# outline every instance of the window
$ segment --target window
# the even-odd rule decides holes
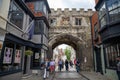
[[[120,44],[113,44],[111,45],[110,45],[105,48],[106,53],[106,57],[107,61],[106,59],[107,63],[106,66],[109,68],[114,68],[115,70],[117,61],[116,59],[119,55],[120,57]]]
[[[30,16],[29,19],[29,24],[32,22],[32,18]]]
[[[47,14],[47,9],[45,3],[43,6],[43,10],[44,14]]]
[[[32,57],[32,61],[31,68],[37,69],[38,68],[39,70],[40,66],[40,50],[34,49],[34,53]]]
[[[44,22],[44,33],[47,38],[48,36],[48,28]]]
[[[94,29],[94,34],[95,32],[94,38],[96,39],[98,36],[98,29],[97,24],[95,24]]]
[[[112,22],[120,20],[120,0],[107,0],[108,13],[109,13],[110,20],[108,21]]]
[[[106,17],[106,13],[105,2],[101,7],[99,11],[99,19],[101,26],[102,27],[106,25],[107,18]]]
[[[37,12],[43,11],[43,1],[36,1],[34,7],[35,5],[34,9],[36,13]]]
[[[81,25],[81,18],[75,18],[75,25]]]
[[[17,70],[21,70],[22,68],[22,53],[23,47],[19,44],[17,44],[13,42],[8,42],[11,40],[6,40],[5,43],[5,47],[3,47],[3,51],[4,50],[2,54],[0,55],[4,58],[2,58],[1,57],[2,61],[0,64],[0,73],[8,72]]]
[[[24,13],[18,6],[15,2],[11,2],[11,5],[9,11],[8,18],[10,22],[11,22],[21,29],[22,29],[23,23]]]
[[[3,0],[0,0],[0,11],[1,9],[1,8]]]
[[[0,0],[0,7],[2,5],[2,1],[4,0]]]
[[[43,32],[44,30],[44,22],[41,20],[36,20],[35,23],[35,27],[34,32],[35,34],[39,34]]]
[[[57,20],[56,22],[56,18],[52,18],[54,19],[50,19],[50,22],[51,26],[56,26]]]

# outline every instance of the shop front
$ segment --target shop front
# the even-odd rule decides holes
[[[8,79],[12,80],[15,78],[12,76],[17,76],[18,78],[18,80],[20,80],[21,76],[22,68],[22,64],[23,56],[24,48],[23,41],[20,39],[10,34],[6,34],[5,37],[5,38],[4,42],[2,46],[3,46],[1,50],[1,54],[0,59],[1,63],[0,64],[0,80],[8,80]],[[17,74],[12,74],[15,73]]]

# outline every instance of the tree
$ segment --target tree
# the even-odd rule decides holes
[[[67,58],[67,60],[70,60],[71,56],[71,50],[68,48],[65,49],[65,54]]]

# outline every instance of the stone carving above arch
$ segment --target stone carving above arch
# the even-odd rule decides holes
[[[60,25],[69,25],[70,21],[70,17],[62,16],[64,17],[61,17]]]

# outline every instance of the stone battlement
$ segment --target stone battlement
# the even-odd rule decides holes
[[[84,10],[84,8],[80,8],[78,11],[76,8],[72,8],[71,10],[68,8],[64,8],[64,10],[61,9],[63,8],[57,8],[57,10],[56,10],[52,8],[51,7],[51,12],[50,16],[54,16],[54,18],[56,14],[56,16],[60,14],[65,14],[70,15],[70,14],[74,16],[76,15],[77,17],[78,15],[81,16],[79,15],[84,16],[88,16],[89,17],[93,15],[94,11],[92,9]]]
[[[60,9],[62,8],[57,8],[57,10],[56,10],[53,8],[51,8],[51,12],[56,12],[60,11],[58,12],[62,11],[61,12],[65,11],[72,12],[72,11],[76,12],[74,11],[78,12],[90,12],[94,10],[90,9],[86,9],[88,10],[86,11],[85,10],[84,8],[79,8],[79,10],[75,9],[77,8],[72,8],[71,10],[68,8],[64,8],[64,10]]]

